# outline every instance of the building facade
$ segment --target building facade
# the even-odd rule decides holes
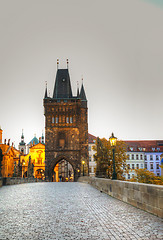
[[[156,176],[161,176],[161,155],[163,151],[163,141],[161,140],[150,140],[142,141],[136,140],[138,141],[125,141],[125,142],[127,146],[127,151],[128,159],[126,163],[128,164],[129,172],[129,173],[125,175],[126,180],[127,179],[130,179],[135,176],[135,169],[145,168],[149,171],[153,172]]]
[[[84,163],[84,167],[85,175],[87,175],[89,170],[88,143],[88,128],[87,113],[88,109],[86,96],[83,84],[82,85],[81,90],[77,89],[77,96],[73,96],[71,86],[70,78],[68,69],[58,69],[57,71],[54,89],[53,93],[53,97],[48,96],[46,87],[44,101],[45,129],[45,169],[47,178],[51,181],[53,180],[55,167],[60,161],[64,160],[71,164],[74,172],[74,180],[76,181],[81,174],[83,168],[82,163]]]

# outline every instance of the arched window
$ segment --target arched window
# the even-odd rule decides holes
[[[52,117],[52,123],[55,123],[55,119],[56,118]]]

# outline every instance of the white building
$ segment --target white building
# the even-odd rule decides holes
[[[89,175],[91,176],[95,176],[96,168],[96,163],[94,159],[94,155],[96,152],[97,151],[93,150],[94,145],[95,147],[96,137],[90,134],[88,134],[88,143],[89,159]]]
[[[145,141],[125,141],[125,142],[127,145],[127,152],[128,158],[127,162],[129,169],[129,174],[126,174],[126,179],[131,179],[135,174],[134,168],[135,169],[145,168],[148,170],[152,172],[157,176],[161,176],[161,169],[160,167],[161,163],[161,159],[160,155],[162,154],[163,150],[163,141],[161,140],[147,140]]]

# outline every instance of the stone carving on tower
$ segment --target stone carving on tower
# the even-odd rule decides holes
[[[83,175],[83,168],[82,164],[83,158],[85,163],[84,166],[84,174],[88,175],[89,166],[88,147],[88,133],[87,110],[88,112],[87,104],[87,100],[83,84],[82,82],[81,90],[77,89],[77,96],[73,96],[71,86],[71,84],[68,67],[65,69],[57,69],[54,89],[52,97],[48,96],[47,90],[47,86],[46,84],[45,96],[43,101],[44,105],[45,125],[45,173],[47,177],[51,182],[55,167],[60,161],[65,160],[71,164],[73,168],[74,172],[74,180],[76,181],[80,175]],[[57,60],[57,66],[59,63]]]

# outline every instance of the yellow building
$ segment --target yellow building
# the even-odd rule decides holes
[[[10,139],[6,145],[6,139],[3,145],[2,140],[2,135],[3,131],[0,127],[0,147],[2,151],[3,158],[2,163],[2,169],[1,174],[2,172],[2,177],[11,177],[13,176],[14,168],[14,162],[17,162],[18,164],[20,152],[12,146],[10,146]]]
[[[25,155],[21,155],[20,157],[20,161],[22,165],[22,177],[27,177],[28,174],[27,174],[29,159],[30,156],[31,158],[31,162],[33,163],[34,167],[34,172],[33,176],[36,178],[43,179],[45,178],[45,145],[39,142],[35,145],[31,146],[29,149],[29,154]]]

